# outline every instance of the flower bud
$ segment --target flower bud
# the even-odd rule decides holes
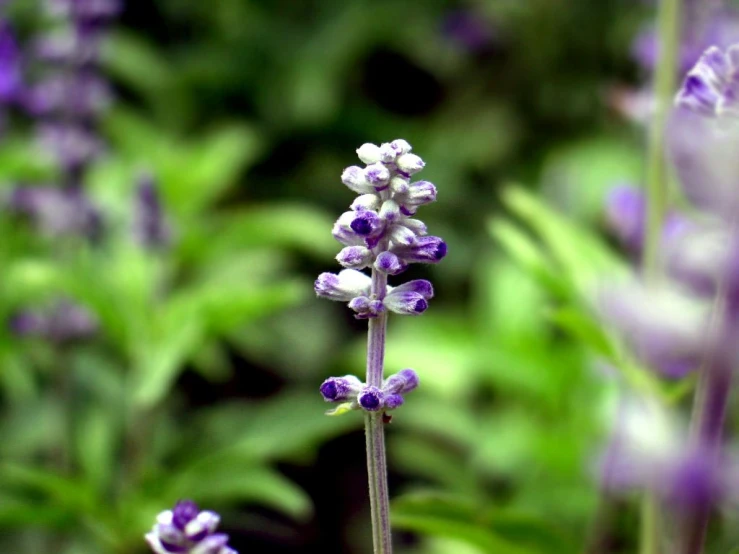
[[[374,187],[368,182],[363,169],[357,166],[350,166],[343,171],[341,178],[342,182],[351,190],[359,194],[371,193],[374,192]]]
[[[355,211],[370,210],[376,211],[380,209],[382,203],[380,199],[376,194],[372,193],[373,194],[365,194],[358,196],[350,206],[351,210]]]
[[[359,404],[364,410],[372,412],[382,410],[385,398],[384,394],[379,388],[372,386],[366,386],[358,393],[357,400]]]
[[[361,210],[363,211],[354,212],[354,217],[349,227],[358,235],[362,237],[374,237],[381,233],[384,227],[384,222],[380,218],[376,212],[368,210]]]
[[[413,292],[419,294],[424,298],[428,300],[434,297],[434,292],[432,283],[427,280],[420,279],[407,282],[390,289],[396,293],[405,292]]]
[[[390,163],[394,161],[398,154],[398,152],[394,149],[390,143],[383,143],[380,147],[380,160],[384,163]]]
[[[369,266],[372,262],[373,256],[372,252],[367,248],[363,246],[347,246],[339,252],[339,253],[336,257],[337,261],[345,268],[355,269],[359,270]]]
[[[391,192],[395,195],[403,195],[407,194],[410,188],[409,178],[404,177],[400,176],[393,176],[389,184]]]
[[[354,398],[362,387],[362,383],[355,375],[347,375],[343,377],[330,377],[323,382],[319,390],[325,401],[330,402],[342,402]]]
[[[427,226],[422,221],[415,219],[406,218],[399,223],[408,228],[417,236],[423,236],[427,234]]]
[[[389,230],[388,236],[393,245],[407,247],[413,245],[416,240],[416,236],[411,229],[403,225],[393,225]]]
[[[404,394],[413,390],[418,387],[419,381],[417,373],[413,370],[408,368],[401,371],[385,379],[382,389],[386,394]]]
[[[394,139],[390,144],[391,148],[395,151],[397,155],[401,155],[409,153],[412,149],[409,143],[403,139]]]
[[[406,292],[393,290],[388,294],[384,300],[385,307],[390,310],[401,315],[419,315],[425,311],[428,307],[428,301],[421,295],[414,292]]]
[[[432,236],[426,236],[424,237],[417,237],[413,245],[409,246],[401,246],[393,247],[393,251],[401,258],[408,263],[437,263],[447,255],[447,245],[441,238]]]
[[[388,183],[390,179],[390,173],[387,167],[380,163],[374,163],[366,167],[364,171],[364,177],[374,188],[374,190],[378,192],[387,188]]]
[[[386,309],[381,301],[364,296],[358,296],[351,300],[348,305],[355,313],[355,317],[358,319],[368,319],[376,317]]]
[[[412,175],[422,170],[426,163],[418,156],[413,154],[403,154],[396,159],[396,164],[399,170],[408,175]]]
[[[338,218],[333,227],[332,234],[337,241],[347,246],[361,246],[365,245],[364,237],[358,235],[351,226],[358,213],[350,210],[349,212],[345,212]]]
[[[379,216],[387,223],[394,223],[401,217],[399,205],[393,200],[386,200],[382,205],[379,212]]]
[[[392,409],[396,409],[404,403],[404,397],[400,394],[390,394],[385,397],[384,406],[388,410]]]
[[[374,164],[380,161],[381,157],[381,148],[374,144],[370,143],[366,143],[356,150],[358,156],[360,160],[366,164]]]
[[[331,300],[348,302],[358,296],[369,296],[371,287],[371,278],[368,276],[356,270],[350,269],[341,270],[338,275],[326,272],[319,275],[314,285],[314,289],[317,295]]]
[[[394,253],[387,251],[378,254],[373,267],[378,271],[391,275],[396,275],[401,273],[407,269],[408,265],[398,258]]]

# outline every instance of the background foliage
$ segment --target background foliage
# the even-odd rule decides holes
[[[431,310],[420,319],[391,319],[387,369],[416,368],[423,384],[389,426],[391,482],[399,552],[551,554],[581,552],[601,513],[594,470],[617,385],[602,360],[617,356],[617,347],[594,322],[586,294],[601,276],[625,270],[601,228],[604,192],[614,183],[641,179],[643,130],[618,114],[609,103],[614,87],[637,84],[641,77],[630,55],[630,41],[652,14],[650,5],[629,0],[493,0],[464,3],[344,0],[154,0],[129,3],[106,49],[105,66],[115,85],[117,101],[102,123],[110,148],[88,177],[87,188],[104,210],[111,236],[102,248],[38,233],[7,215],[0,216],[0,316],[7,321],[16,310],[66,296],[94,311],[101,326],[96,338],[66,347],[16,337],[3,325],[0,334],[0,551],[18,553],[144,553],[143,537],[157,512],[186,496],[221,512],[235,548],[243,552],[367,552],[371,551],[360,417],[325,418],[317,386],[328,375],[362,371],[365,328],[338,305],[314,300],[312,284],[316,274],[334,267],[330,226],[352,197],[338,179],[361,143],[406,138],[428,163],[423,176],[437,184],[441,200],[423,211],[423,219],[450,244],[445,263],[411,273],[432,278],[438,291]],[[176,240],[166,252],[146,253],[130,241],[130,225],[136,176],[142,168],[156,175]],[[0,179],[6,186],[49,178],[49,171],[21,122],[0,142]],[[629,504],[615,526],[614,552],[634,552],[635,513]],[[25,36],[39,27],[36,2],[12,3],[10,17]]]

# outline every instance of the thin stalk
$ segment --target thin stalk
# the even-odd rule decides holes
[[[369,488],[373,537],[373,554],[391,554],[392,550],[389,511],[389,499],[387,479],[387,468],[383,420],[381,412],[367,412],[365,418],[366,445]],[[387,321],[387,313],[382,313],[378,317],[369,320],[368,335],[367,370],[367,385],[380,387],[383,380],[384,358]],[[387,276],[373,269],[372,274],[372,295],[378,299],[384,298],[387,285]]]
[[[656,70],[654,85],[654,99],[655,107],[649,133],[646,190],[648,202],[647,206],[647,224],[643,264],[648,279],[655,279],[660,270],[659,249],[667,201],[667,173],[664,152],[665,126],[675,88],[677,60],[680,36],[681,0],[662,0],[658,6],[659,60]]]
[[[675,88],[676,68],[680,37],[681,0],[660,0],[657,19],[658,28],[659,60],[656,70],[654,85],[654,96],[655,108],[649,133],[646,188],[647,202],[647,219],[643,265],[647,280],[653,283],[660,279],[661,263],[659,251],[667,202],[667,171],[664,153],[666,122]],[[642,501],[641,525],[639,554],[660,554],[660,522],[658,504],[652,493],[646,493]]]
[[[691,441],[694,448],[698,448],[708,456],[720,457],[723,437],[724,423],[728,406],[731,386],[734,357],[731,352],[731,345],[735,344],[736,332],[739,321],[739,304],[734,290],[727,294],[725,290],[719,290],[710,331],[715,342],[709,350],[711,356],[704,364],[695,398],[691,422]],[[710,504],[695,506],[685,515],[680,545],[680,554],[702,554],[711,508]],[[734,238],[730,250],[735,253],[739,247],[739,242]],[[736,235],[736,224],[732,234]]]

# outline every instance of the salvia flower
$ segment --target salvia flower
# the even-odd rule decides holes
[[[331,377],[325,380],[319,389],[326,402],[339,403],[338,408],[326,412],[330,415],[337,415],[354,410],[361,410],[372,412],[383,410],[392,410],[403,404],[405,395],[418,387],[419,381],[417,373],[411,369],[405,369],[385,379],[381,387],[366,385],[353,375],[348,375],[341,377]]]
[[[724,113],[739,115],[739,74],[739,45],[735,45],[728,48],[725,52],[714,46],[707,49],[700,58],[697,64],[689,71],[677,96],[676,105],[710,116],[718,116]]]
[[[412,153],[410,144],[401,138],[381,145],[366,143],[356,150],[365,167],[352,166],[345,169],[341,177],[342,183],[359,195],[350,206],[350,210],[342,214],[333,225],[332,234],[344,247],[335,258],[346,269],[338,274],[322,273],[316,281],[314,289],[317,295],[328,299],[346,302],[359,319],[376,317],[386,309],[402,315],[417,315],[426,310],[433,291],[430,284],[421,292],[401,287],[388,287],[384,298],[370,298],[371,278],[358,270],[369,268],[387,275],[397,275],[405,271],[411,263],[439,263],[447,254],[447,245],[441,238],[427,235],[427,228],[423,222],[412,217],[419,207],[436,200],[437,190],[433,184],[424,180],[413,181],[412,176],[422,170],[425,164],[420,157]]]
[[[60,300],[48,310],[23,310],[12,316],[9,323],[10,330],[17,336],[27,338],[40,338],[55,344],[62,344],[90,338],[97,333],[99,326],[96,317],[85,308],[68,300]]]
[[[145,535],[145,539],[155,554],[238,554],[235,550],[228,546],[229,535],[221,533],[215,533],[221,518],[214,512],[205,510],[201,512],[195,503],[189,500],[182,500],[177,503],[174,508],[160,513],[151,531]]]
[[[152,175],[144,174],[139,179],[136,191],[134,210],[134,223],[133,228],[134,236],[138,243],[147,249],[154,250],[166,247],[170,243],[171,233],[169,225],[165,218],[156,181]]]
[[[669,378],[679,378],[698,368],[707,351],[710,312],[708,306],[676,288],[666,284],[658,287],[648,287],[639,281],[626,284],[609,286],[601,292],[598,301],[601,314],[620,334],[640,360]]]

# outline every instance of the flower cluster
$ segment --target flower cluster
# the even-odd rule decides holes
[[[157,521],[152,530],[144,536],[155,554],[238,554],[235,550],[228,546],[229,535],[215,532],[221,518],[213,511],[200,511],[198,507],[194,502],[188,500],[178,501],[173,509],[162,512],[157,516]]]
[[[437,263],[446,255],[447,245],[441,238],[427,235],[426,224],[412,217],[419,207],[435,201],[437,192],[433,183],[421,180],[412,182],[412,176],[419,172],[425,165],[422,159],[411,152],[411,147],[405,140],[400,139],[380,145],[365,144],[356,151],[366,167],[350,166],[342,173],[342,182],[359,195],[351,205],[350,210],[342,214],[336,222],[332,231],[334,237],[345,246],[335,258],[346,269],[338,274],[322,273],[314,283],[317,295],[328,299],[347,302],[358,318],[364,319],[376,317],[386,309],[404,315],[416,315],[425,311],[434,290],[428,281],[417,280],[394,288],[388,287],[386,294],[371,296],[371,278],[358,270],[369,268],[386,275],[397,275],[406,270],[411,263]]]
[[[733,45],[725,52],[714,46],[706,50],[697,63],[688,73],[676,100],[677,105],[708,116],[720,116],[725,113],[739,116],[739,45]]]
[[[24,310],[17,313],[10,319],[10,328],[18,337],[34,337],[44,339],[55,344],[62,344],[78,340],[86,339],[95,334],[98,329],[98,323],[95,317],[86,309],[66,300],[59,300],[51,309],[43,311],[33,310]]]
[[[394,409],[404,404],[404,395],[418,387],[419,379],[415,371],[411,369],[404,369],[399,372],[385,379],[380,387],[366,385],[353,375],[347,375],[343,377],[330,377],[321,384],[320,391],[325,401],[341,404],[334,410],[327,413],[333,416],[349,410],[361,409],[371,412]]]

